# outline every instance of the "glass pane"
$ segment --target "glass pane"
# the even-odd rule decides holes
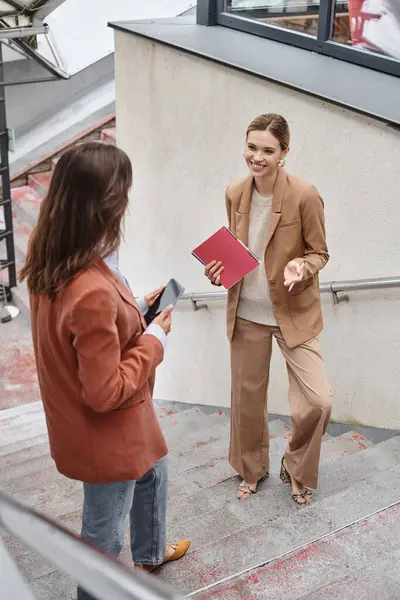
[[[386,55],[400,60],[400,0],[348,0],[348,2],[336,2],[336,9],[333,38],[336,41],[367,51]]]
[[[285,28],[316,36],[318,27],[319,0],[227,0],[225,10],[235,15],[256,20],[260,22]]]

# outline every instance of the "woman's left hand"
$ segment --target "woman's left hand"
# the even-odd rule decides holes
[[[154,303],[158,297],[163,291],[165,288],[165,286],[163,286],[155,290],[144,296],[144,300],[148,308],[151,308]]]
[[[304,262],[300,263],[295,260],[291,260],[286,266],[284,270],[284,285],[289,288],[289,292],[295,284],[303,280],[304,273]]]

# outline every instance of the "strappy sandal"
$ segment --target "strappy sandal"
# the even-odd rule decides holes
[[[309,504],[312,498],[313,492],[311,488],[305,487],[303,491],[296,493],[292,492],[291,496],[294,502],[299,506],[305,506]],[[281,463],[280,478],[283,483],[287,484],[287,483],[291,484],[292,480],[291,481],[291,476],[284,465],[284,458],[283,456]],[[304,502],[299,502],[300,498],[304,500]]]
[[[313,492],[311,488],[305,487],[303,491],[299,493],[292,493],[292,498],[297,505],[301,506],[305,506],[309,504],[312,498]],[[304,502],[299,502],[300,498],[304,500]]]
[[[269,473],[266,473],[257,483],[255,489],[250,488],[248,484],[243,481],[240,484],[238,488],[237,498],[240,500],[244,500],[247,499],[253,495],[257,492],[257,487],[259,482],[265,480],[269,477]],[[238,494],[241,492],[247,496],[242,495],[242,496]]]

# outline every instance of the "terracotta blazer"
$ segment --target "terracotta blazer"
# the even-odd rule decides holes
[[[321,332],[323,324],[320,300],[318,273],[326,264],[329,258],[326,240],[323,202],[316,187],[280,169],[273,192],[272,210],[266,234],[267,246],[265,257],[266,272],[271,296],[277,321],[287,345],[291,348],[295,347],[315,337]],[[236,235],[247,245],[248,241],[250,204],[254,183],[253,176],[231,184],[226,191],[226,204],[229,226]],[[239,282],[228,291],[227,323],[229,340],[233,340],[238,305],[242,283]],[[284,268],[289,261],[296,258],[305,263],[303,281],[295,285],[290,293],[284,285]]]
[[[68,477],[90,483],[105,483],[137,479],[147,472],[159,459],[166,455],[167,449],[153,406],[152,397],[156,367],[163,361],[163,346],[153,335],[144,335],[140,311],[130,291],[108,268],[102,260],[81,274],[52,302],[47,297],[30,295],[32,332],[40,387],[45,411],[52,457],[59,471]]]

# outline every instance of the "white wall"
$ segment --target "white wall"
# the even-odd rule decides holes
[[[202,277],[202,268],[190,255],[190,250],[225,222],[224,189],[227,183],[246,173],[242,156],[245,128],[251,119],[262,112],[280,112],[288,118],[293,133],[288,169],[318,185],[325,199],[328,236],[331,260],[321,277],[322,281],[400,275],[400,196],[400,134],[378,122],[255,77],[129,34],[116,32],[116,84],[118,144],[130,154],[135,169],[130,214],[126,221],[126,242],[121,251],[121,265],[138,294],[154,288],[174,276],[190,291],[209,291],[208,282]],[[354,420],[374,426],[400,427],[399,374],[400,342],[400,290],[351,293],[351,302],[334,307],[330,296],[323,297],[326,327],[321,338],[329,374],[335,393],[334,419],[345,421]],[[204,404],[229,405],[229,366],[224,304],[211,303],[208,310],[194,313],[189,305],[181,305],[176,309],[166,360],[158,373],[156,397]],[[288,414],[286,372],[275,347],[269,403],[271,412]]]

